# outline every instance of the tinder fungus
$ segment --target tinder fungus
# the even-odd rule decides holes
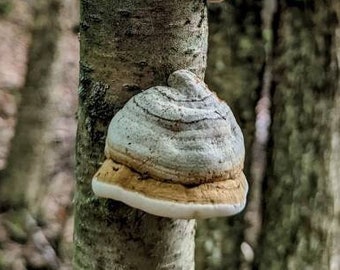
[[[97,196],[114,199],[152,214],[165,217],[189,219],[194,218],[204,218],[233,215],[241,211],[245,205],[248,186],[242,170],[243,166],[245,153],[243,135],[228,105],[207,88],[204,82],[188,70],[178,70],[170,75],[168,79],[168,86],[155,86],[131,98],[126,104],[113,118],[110,124],[106,141],[105,153],[107,158],[93,178],[92,187]]]

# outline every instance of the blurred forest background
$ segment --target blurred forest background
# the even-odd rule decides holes
[[[340,95],[339,83],[340,31],[339,25],[340,3],[336,0],[308,1],[298,0],[232,0],[209,5],[209,48],[206,83],[231,106],[245,135],[247,154],[245,171],[250,182],[250,190],[247,207],[241,215],[226,219],[221,218],[198,221],[196,241],[196,269],[324,269],[339,270],[340,266]],[[79,52],[79,0],[0,0],[0,269],[71,269],[73,226],[72,200],[74,185],[74,147],[75,143]]]

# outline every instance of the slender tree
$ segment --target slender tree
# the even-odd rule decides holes
[[[75,198],[75,231],[74,242],[75,246],[74,269],[194,269],[194,220],[177,220],[155,217],[112,200],[96,198],[91,189],[91,179],[103,159],[104,145],[107,128],[112,117],[126,102],[131,97],[142,90],[154,85],[164,85],[169,74],[178,69],[186,68],[203,77],[205,68],[207,43],[207,19],[205,1],[199,0],[166,1],[162,0],[130,0],[122,1],[100,0],[96,1],[82,0],[80,31],[81,49],[78,124],[76,159],[77,192]]]
[[[257,253],[257,269],[339,269],[339,179],[340,151],[339,136],[340,116],[338,64],[336,52],[336,28],[339,27],[334,5],[337,1],[328,0],[322,1],[290,1],[280,0],[274,23],[274,71],[275,87],[273,93],[273,105],[271,135],[267,177],[263,188],[264,194],[264,212],[261,245]]]
[[[210,5],[209,10],[209,48],[206,78],[210,88],[218,93],[231,107],[244,133],[246,152],[245,172],[252,186],[250,171],[252,146],[255,132],[255,109],[261,90],[261,80],[265,58],[264,47],[262,39],[261,20],[262,0],[239,0],[237,1],[226,1],[217,5]],[[244,230],[246,226],[242,214],[234,217],[209,219],[198,222],[196,250],[197,269],[201,270],[210,269],[238,269],[242,258],[240,246],[244,239]]]
[[[25,84],[21,93],[21,102],[19,106],[17,123],[14,137],[11,143],[11,148],[7,163],[7,166],[0,176],[0,204],[2,208],[19,208],[23,206],[36,207],[36,200],[46,178],[46,168],[47,139],[46,135],[49,129],[49,123],[51,116],[51,90],[53,82],[52,77],[52,68],[57,50],[57,42],[59,34],[59,14],[60,0],[36,0],[33,5],[34,11],[34,18],[32,32],[32,42],[29,49],[28,64]]]

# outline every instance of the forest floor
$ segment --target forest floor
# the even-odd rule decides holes
[[[53,79],[55,83],[55,104],[53,104],[53,117],[51,121],[53,128],[50,132],[50,146],[53,151],[53,155],[46,158],[49,159],[49,177],[46,181],[46,192],[39,198],[40,208],[37,214],[33,215],[25,209],[15,210],[11,209],[0,214],[0,269],[13,269],[17,270],[28,269],[71,269],[73,227],[72,202],[74,183],[74,158],[73,153],[76,129],[76,121],[75,117],[77,104],[78,67],[79,59],[79,43],[77,34],[75,30],[78,23],[77,0],[65,0],[62,7],[61,22],[61,35],[58,41],[58,55],[54,65],[54,72]],[[30,43],[30,29],[32,25],[32,7],[29,1],[10,1],[11,5],[5,9],[0,9],[0,141],[0,171],[6,167],[6,158],[10,150],[10,143],[15,131],[17,107],[20,102],[20,92],[24,89],[28,51]]]

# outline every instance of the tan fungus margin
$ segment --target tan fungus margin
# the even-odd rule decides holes
[[[126,190],[140,193],[148,197],[166,201],[187,202],[205,204],[217,203],[228,204],[236,204],[243,203],[246,199],[246,195],[248,187],[245,176],[242,171],[233,179],[227,179],[223,181],[202,184],[191,187],[175,183],[169,183],[158,181],[152,178],[143,178],[143,176],[124,165],[115,162],[110,159],[107,159],[95,175],[98,181],[104,182],[110,184],[119,186]]]

